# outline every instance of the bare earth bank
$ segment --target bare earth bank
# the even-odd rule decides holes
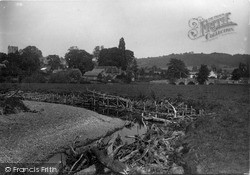
[[[89,110],[65,105],[39,102],[24,101],[25,105],[32,110],[40,111],[37,113],[23,113],[7,115],[0,115],[0,163],[24,163],[41,162],[47,160],[50,156],[71,145],[74,139],[79,135],[79,139],[83,144],[90,140],[103,136],[112,131],[123,126],[124,122],[122,120],[101,115]]]

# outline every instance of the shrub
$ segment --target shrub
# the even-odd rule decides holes
[[[82,76],[82,74],[80,70],[78,69],[71,69],[67,71],[67,73],[71,83],[78,83],[80,80]]]
[[[67,71],[63,71],[59,72],[51,74],[48,82],[51,83],[69,83],[70,81],[68,74],[67,76]]]
[[[125,83],[129,83],[127,84],[131,83],[132,79],[132,73],[128,72],[130,73],[125,73],[127,74],[123,73],[122,74],[117,76],[116,78],[121,80]]]
[[[82,84],[90,84],[90,81],[84,78],[80,78],[79,83]]]
[[[76,83],[80,82],[82,75],[80,70],[78,69],[71,69],[66,71],[62,71],[55,73],[51,74],[49,79],[49,83]]]
[[[32,76],[26,77],[21,81],[24,83],[45,83],[46,81],[46,79],[44,75],[40,73],[36,73],[34,74],[30,75]]]

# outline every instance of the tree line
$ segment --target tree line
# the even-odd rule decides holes
[[[172,57],[167,65],[167,70],[164,70],[156,66],[152,66],[151,68],[144,69],[146,68],[140,68],[138,71],[138,75],[139,73],[140,77],[144,77],[146,75],[152,75],[154,80],[155,76],[159,78],[160,79],[168,79],[170,83],[175,83],[176,80],[182,78],[186,78],[189,76],[189,72],[190,73],[185,64],[181,59],[173,58]],[[198,70],[196,66],[196,68],[195,72],[197,72],[195,75],[195,79],[197,80],[199,84],[203,84],[208,80],[210,73],[210,71],[213,71],[218,73],[222,73],[222,70],[217,69],[215,65],[212,65],[210,70],[207,65],[203,64],[201,64]],[[249,78],[249,64],[242,63],[240,62],[238,68],[234,69],[232,73],[231,74],[231,80],[238,80],[241,78]]]
[[[47,65],[40,59],[43,58],[42,51],[35,46],[29,46],[15,53],[10,53],[8,54],[4,53],[0,53],[0,82],[9,81],[7,80],[17,76],[20,82],[25,78],[33,75],[34,74],[40,74],[42,67],[46,66],[50,68],[48,73],[52,73],[54,70],[61,69],[79,69],[82,75],[86,72],[90,71],[94,68],[95,64],[94,57],[99,66],[115,66],[123,70],[125,75],[136,74],[137,69],[137,64],[136,59],[134,56],[134,52],[130,50],[126,50],[124,38],[121,38],[119,42],[118,47],[108,48],[104,48],[104,46],[96,46],[94,49],[92,54],[86,51],[75,46],[70,47],[64,57],[65,58],[61,58],[57,55],[49,55],[46,57]],[[62,60],[66,60],[66,66],[62,64]]]
[[[106,48],[103,46],[96,46],[91,54],[86,51],[75,46],[70,47],[63,58],[56,55],[48,55],[46,58],[47,62],[46,66],[41,60],[43,58],[42,51],[35,46],[29,46],[14,53],[4,54],[6,53],[0,53],[0,82],[5,82],[14,77],[19,79],[19,82],[28,77],[39,74],[42,74],[41,68],[45,66],[50,68],[47,74],[50,74],[51,82],[56,82],[66,77],[68,82],[72,81],[69,79],[79,79],[85,72],[90,71],[98,64],[98,66],[115,66],[119,68],[123,71],[123,74],[118,77],[130,83],[132,77],[144,76],[146,72],[144,68],[138,68],[137,64],[137,60],[134,55],[134,52],[126,49],[126,44],[124,38],[121,38],[118,43],[118,47]],[[171,58],[167,65],[168,69],[163,71],[155,66],[152,67],[151,74],[155,72],[160,72],[161,79],[167,79],[171,82],[175,82],[177,79],[189,77],[189,71],[184,63],[181,59]],[[240,63],[238,68],[233,70],[231,80],[238,80],[241,78],[249,78],[249,64]],[[210,71],[206,64],[201,64],[200,68],[197,71],[196,80],[203,85],[208,78]],[[71,70],[63,73],[57,76],[51,75],[53,71],[59,69],[66,70]],[[41,76],[33,78],[36,80],[42,79],[46,81]],[[66,60],[66,65],[62,64],[62,60]],[[212,66],[212,70],[216,70],[216,66]],[[71,71],[76,68],[79,71]]]

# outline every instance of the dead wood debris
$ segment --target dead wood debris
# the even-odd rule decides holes
[[[78,152],[71,146],[70,151],[71,154],[67,154],[67,164],[63,166],[64,168],[61,172],[61,174],[73,174],[87,168],[92,165],[95,165],[96,169],[96,173],[104,173],[106,168],[110,170],[111,172],[121,174],[148,174],[161,173],[168,174],[184,172],[183,168],[179,165],[184,162],[181,162],[181,158],[184,148],[180,141],[184,138],[185,134],[183,131],[172,131],[168,129],[164,129],[154,124],[153,124],[148,127],[148,131],[142,136],[136,135],[127,137],[134,138],[134,142],[130,144],[124,143],[121,139],[119,135],[115,138],[109,140],[108,143],[104,143],[102,138],[92,145]]]

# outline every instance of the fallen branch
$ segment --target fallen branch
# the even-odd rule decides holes
[[[174,119],[176,117],[177,113],[177,112],[174,106],[167,100],[166,101],[172,108],[174,112]]]
[[[77,169],[79,165],[77,167],[77,165],[81,160],[83,156],[83,153],[78,160],[74,163],[69,172],[68,175],[70,175],[75,173],[75,169]],[[83,162],[87,162],[87,160],[86,160]]]
[[[148,121],[163,122],[163,123],[172,124],[176,122],[170,120],[156,117],[151,116],[147,117],[148,116],[143,116],[144,119]]]
[[[140,150],[135,150],[131,152],[131,153],[118,161],[122,162],[125,162],[135,156],[139,151]]]

